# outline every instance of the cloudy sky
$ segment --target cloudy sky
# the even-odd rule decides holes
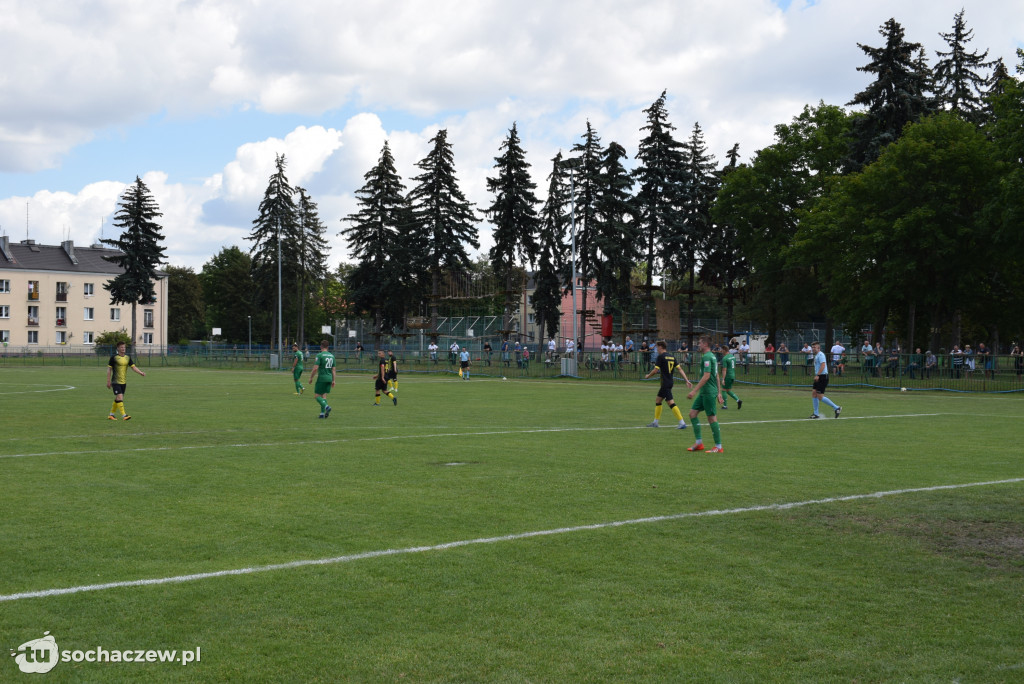
[[[490,204],[485,184],[508,129],[516,122],[541,192],[554,155],[577,142],[589,119],[605,143],[615,140],[635,155],[646,108],[667,88],[670,118],[683,140],[698,121],[718,162],[735,142],[745,158],[772,142],[773,125],[790,120],[808,103],[846,104],[870,79],[856,69],[868,61],[856,43],[880,47],[879,26],[892,16],[903,25],[908,40],[924,44],[933,63],[961,7],[975,36],[969,47],[1003,58],[1012,72],[1017,47],[1024,46],[1024,0],[313,0],[0,0],[0,37],[4,58],[0,87],[0,234],[51,244],[70,238],[79,246],[116,235],[111,220],[124,187],[141,175],[161,207],[168,262],[198,269],[225,245],[249,249],[248,236],[277,153],[286,154],[290,181],[309,190],[329,231],[332,266],[348,258],[340,219],[355,209],[353,196],[388,139],[407,187],[436,130],[447,127],[463,191],[480,207]],[[482,250],[491,245],[489,226],[481,224]]]

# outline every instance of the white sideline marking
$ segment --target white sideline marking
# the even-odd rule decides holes
[[[515,430],[493,430],[470,432],[453,432],[409,435],[396,435],[360,438],[344,438],[317,440],[199,445],[180,445],[118,449],[118,453],[126,453],[183,451],[209,449],[245,449],[263,447],[299,446],[416,439],[447,438],[457,437],[566,432],[613,431],[630,430],[645,430],[645,426],[621,426],[617,427],[582,427],[542,428]],[[12,454],[0,454],[0,458],[25,458],[42,456],[104,454],[110,454],[109,448],[92,450],[59,451]],[[941,413],[924,413],[920,414],[907,414],[843,417],[840,421],[852,420],[927,417],[950,415]],[[786,419],[722,422],[722,426],[770,424],[795,422],[810,423],[810,419]],[[822,419],[814,422],[828,423],[833,421]],[[141,437],[148,433],[134,433]],[[352,429],[362,430],[362,427]]]
[[[1024,482],[1024,477],[1001,480],[892,490],[778,504],[768,504],[742,508],[722,509],[657,516],[512,534],[501,536],[470,539],[433,545],[371,551],[328,558],[302,560],[283,563],[167,577],[104,583],[0,595],[0,602],[56,596],[109,589],[191,582],[205,579],[351,562],[365,559],[446,550],[475,545],[486,544],[649,523],[754,512],[786,510],[810,505],[852,501],[905,494],[1017,483]]]
[[[0,392],[0,394],[6,395],[11,394],[40,393],[64,391],[75,390],[76,386],[59,386],[54,389],[35,390],[13,391],[6,391]]]

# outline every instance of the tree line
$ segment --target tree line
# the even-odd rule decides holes
[[[968,47],[973,35],[960,11],[932,66],[921,44],[910,42],[895,18],[880,26],[881,46],[859,45],[868,63],[858,68],[874,78],[843,107],[818,102],[775,129],[774,142],[740,164],[739,144],[731,146],[720,166],[707,148],[699,122],[680,140],[668,114],[666,91],[649,106],[634,158],[617,142],[604,143],[590,121],[576,143],[550,160],[545,199],[540,199],[515,122],[503,140],[487,183],[490,205],[478,209],[461,191],[447,130],[437,131],[407,190],[387,142],[356,193],[357,210],[342,220],[351,262],[328,270],[324,225],[308,192],[288,184],[285,157],[278,157],[245,250],[227,247],[196,272],[171,266],[170,339],[202,337],[216,324],[228,340],[245,341],[249,324],[260,339],[276,339],[278,248],[284,285],[281,304],[288,338],[305,341],[307,333],[340,317],[365,317],[383,334],[402,327],[410,315],[436,320],[445,284],[461,276],[488,280],[495,296],[487,305],[510,320],[524,271],[531,271],[534,287],[532,306],[548,335],[558,336],[562,293],[571,285],[570,244],[575,241],[578,277],[595,285],[603,313],[643,318],[642,328],[653,328],[651,296],[656,290],[681,301],[691,320],[696,306],[713,307],[722,318],[756,321],[773,336],[796,321],[819,321],[829,331],[841,322],[853,336],[870,327],[872,339],[897,338],[907,346],[950,346],[965,338],[998,341],[1022,336],[1024,171],[1024,51],[1012,76],[1003,62]],[[472,261],[468,249],[479,249],[479,223],[492,225],[494,245],[483,260]],[[584,290],[579,317],[595,307]]]

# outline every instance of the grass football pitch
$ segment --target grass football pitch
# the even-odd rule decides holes
[[[397,402],[374,407],[370,374],[339,375],[329,419],[321,420],[310,389],[296,397],[289,374],[164,368],[129,376],[125,403],[132,421],[109,421],[104,367],[0,369],[0,472],[0,633],[9,652],[49,631],[63,657],[41,681],[321,681],[508,682],[1023,681],[1024,668],[1024,396],[834,390],[828,395],[843,407],[842,417],[812,421],[810,391],[736,386],[744,405],[720,413],[725,454],[687,453],[694,431],[677,429],[668,409],[653,430],[655,382],[503,381],[497,378],[403,374]],[[196,650],[191,662],[86,662],[84,654],[97,651]],[[13,657],[0,662],[0,681],[25,681]],[[688,410],[681,384],[676,399]]]

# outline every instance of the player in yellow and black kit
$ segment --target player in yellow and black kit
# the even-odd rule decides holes
[[[658,356],[654,366],[644,379],[648,379],[660,371],[661,377],[661,386],[656,398],[655,411],[655,420],[646,427],[659,427],[659,420],[663,409],[662,405],[663,401],[667,401],[669,407],[678,421],[677,429],[683,429],[687,427],[681,411],[674,402],[672,391],[674,383],[673,375],[676,368],[686,382],[688,387],[692,386],[681,366],[677,365],[675,357],[667,355],[667,343],[660,339],[656,344]]]
[[[398,388],[398,382],[397,378],[398,372],[398,364],[393,351],[389,350],[387,354],[387,369],[385,378],[387,382],[388,389],[393,392],[397,392]]]
[[[137,368],[131,357],[126,354],[126,343],[121,342],[116,345],[116,353],[111,356],[108,363],[106,387],[114,391],[114,399],[108,416],[108,420],[117,420],[115,413],[120,413],[124,421],[130,420],[131,416],[126,413],[123,403],[124,395],[126,389],[127,371],[129,367],[139,375],[144,377],[145,373]]]
[[[378,362],[377,372],[374,376],[375,380],[375,400],[374,405],[379,407],[382,392],[386,393],[388,397],[392,399],[394,405],[397,405],[397,399],[388,388],[387,378],[388,368],[388,360],[385,358],[383,350],[377,350]]]

